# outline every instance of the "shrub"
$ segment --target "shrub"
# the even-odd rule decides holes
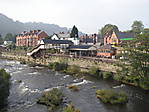
[[[81,71],[80,67],[76,65],[72,65],[68,67],[66,71],[66,73],[70,74],[71,75],[79,74]]]
[[[53,89],[49,91],[44,93],[41,98],[40,97],[37,101],[38,104],[42,104],[48,106],[48,110],[51,112],[52,111],[61,104],[63,99],[63,95],[57,88],[53,88]]]
[[[26,64],[26,62],[27,61],[23,60],[19,63],[22,64]]]
[[[102,75],[103,79],[108,79],[112,77],[112,73],[110,72],[103,72]]]
[[[100,69],[96,67],[92,67],[90,68],[88,73],[97,77],[101,77],[101,73],[102,74],[100,70],[98,70]]]
[[[55,65],[53,63],[49,63],[48,67],[50,68],[48,69],[53,69],[53,65]]]
[[[145,90],[149,90],[149,79],[147,78],[140,80],[139,85],[139,86]]]
[[[7,101],[7,97],[9,96],[9,88],[10,84],[9,80],[10,78],[10,74],[7,73],[4,69],[0,69],[0,108],[1,108],[6,105]]]
[[[64,111],[62,112],[80,112],[80,110],[76,109],[75,108],[72,104],[70,104],[62,110]]]
[[[114,80],[121,81],[124,79],[124,76],[123,76],[119,74],[114,74],[113,77]]]
[[[116,104],[123,104],[127,103],[128,99],[126,94],[123,92],[121,92],[117,93],[111,90],[97,90],[96,93],[97,98],[101,100],[103,103]]]
[[[79,91],[79,87],[76,85],[69,85],[68,88],[73,91]]]
[[[48,67],[51,69],[55,70],[56,71],[63,71],[67,69],[68,65],[69,64],[65,63],[53,62],[55,63],[50,63]]]

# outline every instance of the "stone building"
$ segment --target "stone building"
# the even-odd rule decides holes
[[[25,31],[20,34],[17,35],[16,40],[16,46],[20,46],[33,47],[37,45],[38,45],[38,41],[41,39],[46,38],[44,37],[48,37],[48,36],[44,31],[38,30],[32,30],[34,31],[27,32]]]

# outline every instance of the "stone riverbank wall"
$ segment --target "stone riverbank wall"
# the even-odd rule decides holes
[[[75,65],[79,66],[83,69],[85,70],[86,68],[86,70],[90,68],[91,67],[95,67],[93,66],[100,67],[98,68],[104,71],[107,71],[116,73],[116,71],[118,68],[115,64],[115,62],[105,62],[101,60],[102,61],[96,60],[87,59],[81,58],[75,58],[60,56],[50,56],[47,58],[43,58],[33,59],[32,57],[25,55],[21,55],[13,53],[3,52],[1,55],[2,58],[11,59],[25,62],[30,63],[44,65],[48,65],[49,63],[58,62],[67,62],[69,66],[70,65]]]

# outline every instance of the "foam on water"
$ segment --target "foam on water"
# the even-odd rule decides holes
[[[14,72],[10,73],[12,74],[16,74],[22,72],[20,71],[16,71]]]
[[[32,75],[35,74],[33,75],[40,73],[38,72],[32,72],[34,73],[29,73],[27,74]]]
[[[93,82],[83,79],[83,81],[81,82],[70,84],[73,85],[80,85],[84,84],[93,83]],[[74,81],[76,81],[75,79]]]
[[[21,84],[20,82],[19,89],[21,90],[20,93],[23,94],[26,92],[33,93],[39,93],[43,92],[38,89],[31,89],[26,85],[25,84],[23,81]],[[14,83],[16,81],[15,79]]]
[[[69,77],[69,75],[66,75],[62,78],[66,79],[65,78]]]
[[[50,88],[44,90],[43,92],[46,92],[52,90],[54,88],[58,88],[58,89],[62,87],[63,86],[59,86]]]
[[[120,85],[112,87],[115,88],[113,89],[124,87],[126,86],[123,84]]]

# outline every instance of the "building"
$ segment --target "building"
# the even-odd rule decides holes
[[[56,40],[46,39],[42,39],[39,41],[39,45],[32,49],[33,50],[29,53],[26,54],[33,57],[36,57],[40,55],[44,55],[45,53],[45,51],[52,49],[54,49],[58,51],[58,53],[64,53],[68,50],[66,49],[71,46],[72,44],[73,46],[73,42],[68,40]]]
[[[44,37],[48,37],[48,36],[44,31],[38,30],[32,30],[34,31],[27,32],[25,31],[20,34],[17,35],[16,40],[16,46],[20,46],[33,47],[37,45],[38,45],[38,41],[41,39],[46,38]]]
[[[75,56],[75,57],[80,56],[78,57],[83,56],[96,56],[97,51],[96,53],[96,47],[91,45],[74,45],[72,46],[71,46],[67,49],[69,49],[69,54]]]
[[[13,43],[13,41],[4,41],[3,45],[6,46],[12,45]]]
[[[41,41],[40,39],[40,43],[39,41],[40,45],[44,45],[44,48],[47,49],[55,49],[64,50],[70,46],[73,45],[73,44],[74,43],[69,40],[56,40],[46,39],[42,39]]]
[[[87,35],[80,36],[80,44],[83,45],[94,45],[98,43],[99,43],[100,35],[94,34],[89,35],[85,34]]]
[[[110,45],[103,45],[105,46],[101,46],[101,47],[97,49],[97,57],[109,57],[110,58],[116,54],[116,48],[115,48]]]
[[[73,42],[75,44],[73,45],[78,45],[79,43],[79,38],[75,37],[71,37],[69,32],[67,33],[61,32],[57,34],[54,33],[52,37],[50,38],[53,40],[68,40]]]
[[[107,34],[104,38],[104,45],[111,45],[115,46],[119,45],[124,41],[129,41],[133,39],[134,38],[134,34],[130,32],[114,32],[111,34]]]

